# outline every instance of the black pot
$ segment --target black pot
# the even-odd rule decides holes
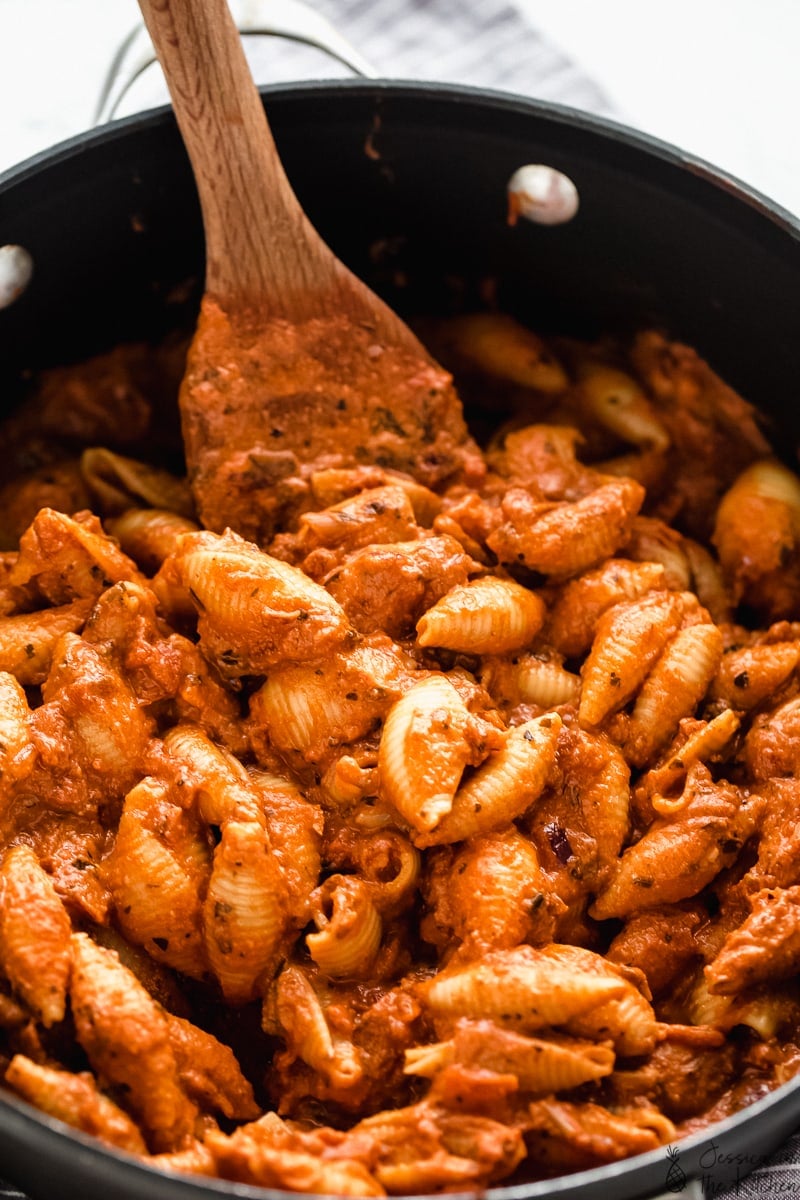
[[[456,293],[475,297],[487,276],[496,280],[502,305],[537,328],[579,335],[657,326],[694,346],[722,376],[770,416],[779,450],[791,459],[800,436],[800,409],[793,397],[800,368],[800,224],[775,205],[685,154],[613,124],[551,105],[463,88],[383,82],[339,82],[263,90],[276,142],[300,200],[319,231],[345,262],[403,312],[442,308]],[[35,266],[33,282],[17,303],[0,314],[0,396],[10,405],[31,368],[84,358],[119,341],[158,336],[178,326],[191,327],[202,283],[202,229],[188,162],[170,110],[159,110],[75,139],[0,177],[0,243],[20,243],[31,252]],[[115,1199],[200,1200],[204,1196],[264,1197],[261,1190],[160,1174],[73,1132],[11,1097],[0,1099],[0,1171],[41,1200]],[[800,1080],[678,1147],[685,1177],[708,1175],[713,1192],[750,1169],[800,1123]],[[548,1183],[494,1189],[499,1200],[635,1198],[665,1190],[670,1159],[661,1151]],[[530,161],[550,164],[570,176],[580,192],[580,210],[571,223],[556,227],[506,224],[505,186],[514,169]]]

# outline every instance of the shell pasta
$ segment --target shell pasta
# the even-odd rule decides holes
[[[311,432],[286,421],[227,465],[253,506],[236,530],[216,520],[215,500],[175,472],[174,423],[153,399],[111,436],[106,404],[85,407],[79,436],[36,431],[37,404],[66,378],[124,380],[138,354],[165,371],[177,356],[133,347],[45,375],[3,427],[10,466],[0,557],[0,1082],[39,1110],[161,1170],[308,1193],[361,1196],[484,1190],[497,1182],[545,1179],[657,1149],[746,1104],[800,1070],[800,480],[773,456],[752,410],[692,350],[645,331],[627,345],[541,338],[505,314],[478,313],[428,323],[429,340],[465,396],[502,413],[503,422],[480,448],[458,414],[405,412],[394,396],[359,413],[342,400],[337,424]],[[430,444],[411,453],[404,440],[424,427]]]

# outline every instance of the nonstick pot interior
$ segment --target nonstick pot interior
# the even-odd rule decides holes
[[[469,294],[486,275],[498,278],[501,303],[539,328],[580,334],[656,325],[695,346],[727,380],[780,422],[794,440],[800,435],[800,415],[788,392],[800,369],[800,227],[790,216],[679,151],[581,113],[510,96],[443,86],[345,82],[264,89],[270,118],[290,178],[313,222],[345,261],[403,311],[440,306],[460,286]],[[202,274],[202,231],[189,164],[169,109],[162,110],[81,137],[0,178],[0,243],[21,243],[34,255],[35,277],[26,295],[0,315],[0,377],[5,395],[21,368],[78,358],[121,339],[160,332],[192,318]],[[581,209],[570,224],[552,227],[506,223],[505,185],[513,170],[527,162],[544,162],[566,172],[578,187]]]

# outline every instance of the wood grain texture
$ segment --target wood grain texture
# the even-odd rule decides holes
[[[331,314],[368,322],[379,337],[417,351],[421,360],[429,362],[430,357],[407,327],[333,255],[308,221],[286,178],[226,0],[140,0],[140,7],[168,82],[174,110],[195,174],[203,214],[207,256],[206,293],[231,317],[245,313],[267,319],[279,317],[298,322]]]

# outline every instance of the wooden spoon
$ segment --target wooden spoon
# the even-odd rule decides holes
[[[210,529],[230,527],[264,545],[277,525],[308,504],[309,480],[316,469],[372,463],[408,473],[429,486],[438,486],[477,463],[450,376],[438,366],[402,321],[335,257],[307,220],[284,173],[226,0],[140,0],[140,6],[168,82],[176,116],[193,166],[203,214],[207,258],[205,295],[181,390],[180,401],[188,468],[201,518]]]

